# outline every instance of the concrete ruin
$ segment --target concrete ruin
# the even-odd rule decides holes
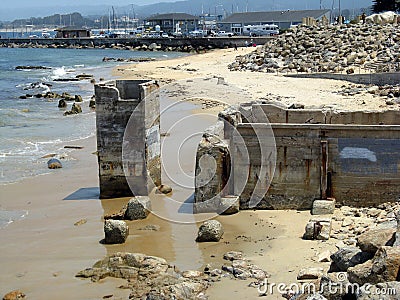
[[[100,189],[100,198],[108,198],[138,196],[147,196],[154,187],[161,184],[160,146],[160,134],[159,103],[158,97],[147,97],[159,87],[155,81],[143,80],[117,80],[117,81],[104,83],[95,85],[97,141]]]
[[[220,113],[218,123],[205,132],[198,148],[196,163],[196,180],[195,205],[218,211],[222,199],[235,196],[239,198],[241,209],[311,209],[315,199],[336,199],[336,205],[373,206],[381,203],[398,201],[400,194],[400,111],[368,112],[356,111],[352,112],[315,109],[288,109],[271,104],[249,103]],[[259,146],[265,138],[270,147]],[[245,158],[247,152],[248,162]]]

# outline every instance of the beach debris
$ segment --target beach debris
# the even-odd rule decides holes
[[[317,256],[317,261],[320,262],[331,262],[331,257],[330,259],[331,253],[329,250],[327,250],[321,253]]]
[[[151,208],[151,203],[149,197],[145,196],[137,196],[132,198],[131,198],[128,203],[124,214],[124,219],[127,220],[136,220],[148,218],[147,217]]]
[[[238,196],[228,196],[224,197],[221,197],[220,202],[220,206],[219,211],[221,211],[221,213],[219,214],[226,215],[231,215],[239,213],[240,209],[240,201]]]
[[[80,79],[76,78],[55,78],[57,79],[53,79],[53,81],[58,82],[69,82],[74,81],[72,82],[80,81]]]
[[[268,273],[257,266],[251,263],[246,259],[242,256],[244,255],[240,252],[231,251],[224,254],[223,258],[226,260],[231,261],[231,265],[223,265],[221,270],[229,273],[233,275],[235,279],[245,280],[251,278],[256,279],[260,282],[269,277]],[[216,277],[216,274],[212,275]]]
[[[138,230],[147,231],[159,231],[161,227],[159,225],[155,225],[151,224],[149,225],[147,225],[138,229]]]
[[[201,272],[193,271],[180,272],[175,266],[171,265],[163,258],[137,253],[115,253],[94,264],[93,268],[88,268],[78,273],[75,277],[84,278],[89,278],[95,282],[107,277],[121,278],[128,280],[127,285],[123,286],[132,290],[129,299],[203,299],[204,293],[208,286],[208,284]]]
[[[208,220],[204,222],[203,222],[199,228],[198,233],[196,240],[196,242],[218,242],[221,238],[224,232],[222,225],[219,221],[215,220]]]
[[[60,101],[59,99],[58,108],[66,108],[67,107],[67,103],[66,102],[64,99],[61,99]]]
[[[243,258],[243,252],[235,251],[228,251],[230,252],[226,252],[223,256],[223,259],[231,261],[238,260],[242,260]]]
[[[62,168],[62,164],[60,160],[53,158],[51,159],[47,162],[47,164],[49,169],[57,169]]]
[[[303,234],[303,239],[308,240],[328,240],[330,237],[332,225],[332,219],[328,217],[315,217],[310,219],[306,226],[304,236]]]
[[[323,275],[323,268],[316,267],[318,268],[309,268],[301,269],[298,274],[297,276],[297,280],[311,280],[321,278]]]
[[[50,67],[42,66],[16,66],[15,69],[18,70],[28,70],[37,69],[35,70],[42,69],[51,69]]]
[[[158,187],[158,191],[162,193],[163,194],[168,194],[172,193],[172,188],[169,186],[165,184],[163,184]]]
[[[104,243],[109,244],[121,244],[125,242],[129,234],[129,228],[126,222],[118,220],[105,220],[104,226],[104,230],[105,236]]]
[[[64,146],[64,149],[82,149],[85,147],[81,146],[75,146],[71,145],[68,145]]]
[[[87,219],[82,219],[74,223],[74,226],[80,226],[87,223]]]
[[[3,296],[2,300],[14,300],[25,299],[26,295],[21,291],[19,290],[15,290],[13,291],[12,291]]]
[[[52,158],[56,156],[58,154],[52,153],[50,154],[48,154],[41,157],[43,159],[48,158]]]
[[[80,80],[88,80],[93,78],[94,76],[90,74],[79,74],[74,77]]]
[[[72,106],[71,110],[70,111],[66,111],[64,114],[64,116],[76,114],[82,113],[82,109],[80,105],[76,103],[75,102]]]
[[[120,62],[144,62],[153,61],[157,60],[155,58],[147,57],[141,57],[123,58],[119,58],[107,57],[103,57],[103,62],[115,61]]]

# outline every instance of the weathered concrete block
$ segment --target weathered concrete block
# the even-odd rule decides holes
[[[227,197],[222,197],[220,201],[220,214],[225,215],[230,215],[238,213],[240,209],[240,204],[239,197],[237,196],[225,196]]]
[[[311,219],[310,220],[307,224],[305,230],[305,234],[303,235],[303,239],[310,240],[327,240],[331,237],[330,236],[332,226],[332,222],[331,218],[316,217]]]
[[[220,206],[220,204],[221,202],[219,197],[214,197],[216,198],[213,198],[203,202],[197,202],[193,204],[193,211],[195,214],[200,213],[218,213]]]
[[[100,185],[100,198],[107,198],[133,196],[133,194],[146,196],[153,187],[161,184],[160,141],[159,98],[150,95],[158,88],[157,82],[145,80],[118,80],[116,81],[95,85],[97,141]]]
[[[107,244],[121,244],[125,242],[129,234],[129,228],[126,223],[126,222],[118,220],[106,220],[104,224],[105,242]]]
[[[313,204],[312,213],[314,215],[323,215],[332,214],[334,213],[335,205],[336,200],[314,200]]]
[[[127,207],[124,215],[124,219],[129,220],[136,220],[148,218],[147,217],[151,209],[151,203],[149,197],[145,196],[137,196],[130,199],[130,200],[127,205]]]

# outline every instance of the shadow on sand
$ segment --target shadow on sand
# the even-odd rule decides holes
[[[64,198],[63,200],[71,200],[75,201],[82,200],[99,200],[100,192],[100,191],[99,187],[92,187],[88,188],[81,188],[73,193]]]

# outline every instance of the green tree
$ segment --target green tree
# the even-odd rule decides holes
[[[377,13],[385,11],[399,11],[400,9],[400,0],[377,0],[373,1],[373,12]]]

